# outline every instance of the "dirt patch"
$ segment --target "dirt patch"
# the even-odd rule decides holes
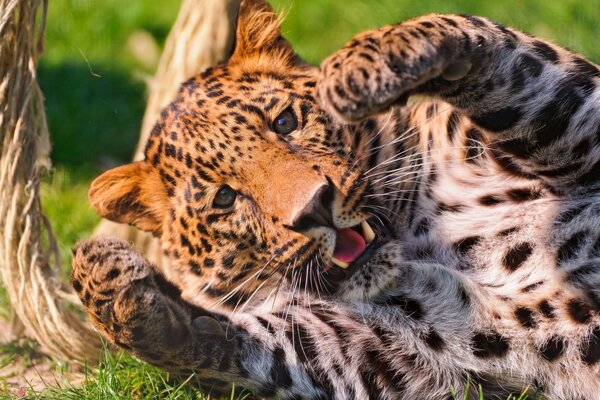
[[[0,397],[7,396],[11,398],[25,398],[40,392],[49,387],[66,387],[79,385],[84,380],[83,366],[77,363],[64,363],[53,359],[44,352],[37,342],[27,338],[14,338],[11,332],[10,324],[0,318]]]

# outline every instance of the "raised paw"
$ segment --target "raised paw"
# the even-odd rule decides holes
[[[321,106],[328,112],[343,122],[354,122],[388,108],[392,104],[406,99],[395,91],[400,83],[398,78],[389,67],[381,53],[381,34],[376,31],[369,34],[365,34],[356,38],[345,47],[333,54],[322,63],[317,88],[317,98]]]
[[[409,21],[399,25],[389,26],[357,36],[343,48],[325,60],[322,64],[317,88],[317,99],[325,110],[343,121],[350,122],[357,121],[383,111],[396,104],[405,104],[409,95],[422,85],[438,77],[444,82],[449,83],[463,79],[471,71],[472,65],[471,55],[465,51],[465,43],[469,41],[468,35],[460,35],[459,29],[460,17],[432,15]]]
[[[71,283],[78,294],[94,326],[112,343],[131,351],[151,363],[172,371],[189,372],[201,367],[208,368],[219,365],[219,361],[229,350],[230,345],[219,322],[181,300],[178,289],[159,274],[156,268],[124,242],[120,240],[103,238],[80,242],[73,250],[73,269]]]

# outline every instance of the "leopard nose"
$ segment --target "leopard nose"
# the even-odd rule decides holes
[[[304,232],[312,228],[324,226],[335,229],[332,212],[332,204],[334,197],[334,184],[328,179],[326,183],[316,189],[311,199],[306,205],[298,214],[294,219],[292,224],[291,229],[298,232]]]

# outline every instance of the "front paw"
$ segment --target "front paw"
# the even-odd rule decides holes
[[[198,309],[193,309],[180,299],[178,289],[164,279],[150,263],[123,241],[116,239],[93,239],[79,243],[74,249],[73,268],[71,283],[78,294],[94,326],[112,343],[131,351],[151,363],[173,371],[190,371],[197,365],[213,365],[211,358],[219,359],[219,354],[229,348],[223,329],[219,329],[220,323],[205,315],[193,323],[193,314],[199,315]]]
[[[459,22],[444,16],[427,16],[414,20],[408,21],[400,25],[386,27],[361,34],[322,63],[317,88],[317,99],[322,107],[331,114],[346,122],[354,122],[384,111],[396,104],[405,104],[410,94],[417,93],[422,89],[429,93],[443,87],[448,87],[467,76],[471,72],[472,61],[464,49],[472,47],[468,35],[461,35],[457,27]],[[433,87],[427,88],[421,86],[436,78],[440,78]]]
[[[391,68],[382,51],[382,38],[385,32],[374,31],[357,37],[346,46],[329,57],[322,63],[317,88],[317,100],[326,111],[344,122],[355,122],[380,112],[384,111],[394,104],[406,102],[407,95],[398,89],[403,86],[398,76]]]

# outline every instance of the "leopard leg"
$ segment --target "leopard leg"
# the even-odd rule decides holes
[[[359,35],[346,46],[323,62],[317,89],[318,100],[326,110],[346,121],[356,121],[382,111],[414,94],[424,94],[437,97],[457,108],[455,119],[464,117],[478,131],[476,135],[486,138],[495,159],[525,177],[537,177],[558,189],[568,187],[598,185],[600,181],[600,142],[595,138],[600,127],[600,69],[582,57],[554,45],[479,17],[448,15],[430,15]]]
[[[126,243],[117,239],[93,239],[81,242],[74,248],[72,285],[79,296],[92,323],[109,342],[131,352],[146,361],[183,377],[195,373],[201,385],[219,394],[230,393],[231,386],[246,388],[263,397],[322,399],[328,398],[320,382],[311,379],[306,367],[293,362],[284,352],[294,348],[285,337],[267,332],[255,317],[245,314],[218,314],[189,304],[181,299],[179,289],[163,278],[156,268],[136,252]]]
[[[415,347],[431,329],[430,324],[437,319],[433,314],[423,317],[414,306],[415,302],[399,293],[384,296],[372,306],[365,304],[363,312],[357,313],[354,305],[345,303],[330,304],[310,297],[301,299],[295,298],[266,312],[224,315],[214,314],[187,304],[180,298],[178,289],[165,280],[152,265],[122,241],[114,239],[93,239],[78,244],[74,250],[72,284],[80,297],[92,322],[109,342],[125,349],[153,364],[179,374],[197,373],[201,382],[228,390],[231,383],[251,389],[260,396],[287,398],[309,398],[314,399],[355,397],[392,398],[401,394],[416,393],[420,388],[390,378],[383,372],[370,369],[388,362],[390,368],[407,368],[406,374],[417,373],[409,368],[413,358],[405,355],[393,361],[384,356],[384,349],[388,345],[376,332],[397,338],[394,348],[400,355]],[[430,394],[437,396],[448,392],[450,385],[459,388],[463,383],[461,368],[440,368],[431,363],[437,374],[432,377]],[[336,370],[328,367],[332,362],[343,362],[346,356],[346,376],[336,376]],[[384,308],[397,305],[400,300],[404,306],[389,319],[382,317]],[[369,356],[377,355],[382,359],[365,364],[364,341],[369,343]],[[389,330],[395,319],[407,319],[399,331]],[[431,343],[434,349],[446,338],[436,338]],[[427,352],[417,356],[424,363],[429,363]],[[453,285],[446,285],[445,290],[464,290]],[[446,374],[443,380],[438,379],[438,373]],[[470,358],[466,344],[464,356]],[[363,318],[370,320],[370,324],[364,324]],[[457,303],[463,297],[456,295]],[[461,323],[456,329],[465,329]]]

